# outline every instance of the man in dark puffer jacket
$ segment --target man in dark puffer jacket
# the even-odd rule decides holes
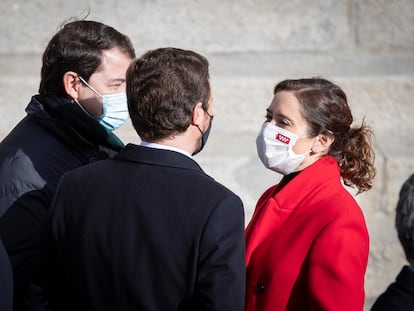
[[[25,293],[30,282],[32,268],[37,259],[39,238],[42,224],[47,218],[49,205],[59,180],[64,173],[80,166],[115,155],[124,146],[120,139],[111,132],[122,125],[128,117],[125,89],[125,73],[135,54],[133,47],[128,37],[109,26],[93,21],[80,20],[66,23],[50,41],[44,53],[39,94],[32,97],[26,109],[27,115],[8,135],[0,144],[0,234],[12,266],[14,278],[14,310],[23,310]]]

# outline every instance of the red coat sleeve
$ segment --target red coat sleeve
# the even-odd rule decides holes
[[[349,217],[340,217],[328,224],[315,240],[310,253],[310,259],[308,285],[309,292],[310,310],[334,310],[338,311],[361,310],[364,303],[364,276],[367,265],[369,249],[369,238],[363,218],[350,215]]]

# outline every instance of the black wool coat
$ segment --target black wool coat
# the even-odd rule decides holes
[[[239,197],[204,173],[194,160],[178,152],[156,149],[129,144],[113,159],[101,161],[70,172],[64,176],[58,188],[51,217],[51,238],[40,269],[39,287],[45,289],[44,295],[54,310],[145,310],[150,311],[193,310],[240,311],[244,309],[245,270],[244,219],[243,205]]]
[[[11,311],[13,303],[13,278],[12,271],[9,259],[1,239],[0,240],[0,310],[5,311]]]

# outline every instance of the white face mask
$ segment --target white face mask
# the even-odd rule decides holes
[[[292,149],[299,137],[295,134],[274,125],[268,122],[265,122],[262,127],[260,132],[256,140],[257,152],[260,159],[266,168],[270,169],[284,175],[290,174],[292,172],[302,163],[305,158],[305,154],[296,154]]]
[[[86,82],[83,78],[79,76],[79,79],[94,92],[98,95],[102,97],[103,110],[103,114],[98,117],[93,117],[103,126],[108,130],[112,131],[120,127],[125,123],[129,116],[126,93],[119,93],[106,95],[102,95]]]

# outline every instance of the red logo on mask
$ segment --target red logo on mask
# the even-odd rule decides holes
[[[280,133],[277,133],[275,138],[277,138],[275,139],[283,143],[288,144],[290,143],[290,138]]]

